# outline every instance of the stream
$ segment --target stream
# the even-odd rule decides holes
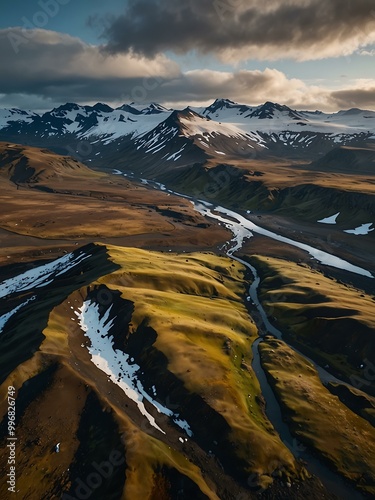
[[[340,258],[310,246],[282,236],[258,226],[238,213],[220,206],[215,206],[211,203],[193,198],[187,195],[170,190],[164,185],[158,182],[144,179],[138,179],[132,174],[127,174],[116,170],[115,174],[139,180],[144,184],[188,200],[193,204],[195,210],[202,215],[216,220],[232,232],[234,238],[225,244],[225,251],[227,256],[237,261],[251,271],[254,279],[249,289],[249,298],[256,308],[261,319],[257,325],[259,331],[264,331],[282,340],[282,333],[271,324],[258,298],[258,288],[260,279],[256,268],[233,254],[241,249],[246,239],[251,238],[256,233],[288,244],[306,251],[316,260],[323,264],[341,269],[373,279],[374,277],[368,270],[354,265]],[[261,365],[259,350],[259,344],[264,339],[260,337],[252,344],[252,352],[253,356],[252,367],[259,381],[262,394],[266,403],[266,414],[286,447],[291,451],[295,458],[303,460],[308,471],[318,477],[328,490],[342,500],[360,500],[364,498],[354,487],[313,455],[293,437],[287,425],[283,420],[282,411]],[[313,365],[317,372],[323,385],[332,382],[348,385],[346,383],[338,379],[305,355],[287,343],[288,346]]]

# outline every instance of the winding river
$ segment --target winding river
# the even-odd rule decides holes
[[[286,447],[292,452],[296,459],[302,459],[305,463],[308,471],[318,477],[327,489],[343,500],[358,500],[364,497],[350,485],[339,475],[334,472],[312,454],[293,437],[283,419],[281,408],[269,383],[260,362],[259,343],[263,340],[261,336],[253,343],[252,350],[253,358],[252,367],[259,381],[262,393],[266,403],[266,414]],[[258,288],[260,281],[256,267],[233,254],[242,247],[245,239],[252,236],[250,226],[253,231],[267,236],[271,233],[273,239],[279,239],[285,242],[292,241],[258,227],[250,221],[230,210],[219,207],[214,208],[204,201],[192,201],[196,210],[203,215],[218,220],[232,231],[234,237],[227,245],[226,254],[233,259],[241,263],[251,271],[254,279],[249,289],[249,297],[257,309],[261,320],[257,325],[258,329],[281,339],[283,334],[271,324],[258,298]],[[367,276],[372,279],[371,272],[353,265],[343,260],[304,244],[303,246],[309,253],[323,264],[329,265]],[[308,361],[313,364],[318,373],[323,384],[330,382],[344,383],[332,375],[298,350],[288,344],[288,346]],[[293,241],[293,245],[301,247],[299,243]]]
[[[233,238],[225,244],[226,255],[240,263],[250,270],[254,278],[249,290],[249,298],[257,309],[259,314],[259,319],[257,323],[258,330],[282,339],[282,333],[271,324],[258,298],[258,288],[260,281],[256,268],[234,254],[241,249],[246,239],[251,238],[256,233],[301,249],[305,251],[314,259],[324,265],[330,266],[364,276],[370,279],[374,278],[370,271],[352,264],[347,261],[311,246],[282,236],[258,226],[238,213],[220,206],[215,206],[211,203],[193,198],[187,195],[170,190],[164,185],[154,181],[143,179],[138,179],[132,174],[127,174],[117,170],[114,173],[139,180],[153,188],[158,189],[188,200],[193,204],[195,210],[204,216],[216,220],[232,232]],[[360,500],[365,498],[340,476],[334,472],[312,454],[293,437],[287,425],[283,420],[282,411],[261,365],[259,350],[259,343],[263,340],[260,336],[253,344],[252,349],[253,359],[252,366],[259,381],[262,393],[266,403],[266,411],[267,415],[286,447],[292,452],[296,459],[302,459],[311,473],[318,477],[328,490],[342,500]],[[338,379],[295,348],[288,344],[289,347],[302,356],[306,360],[313,364],[323,384],[334,382],[347,385],[346,383]]]

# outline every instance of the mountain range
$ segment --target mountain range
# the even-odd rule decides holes
[[[296,111],[284,105],[270,102],[254,107],[236,103],[227,99],[216,99],[209,107],[188,107],[182,110],[168,109],[156,103],[147,105],[125,104],[115,109],[99,102],[93,106],[84,106],[73,103],[68,103],[43,113],[38,113],[15,109],[0,109],[0,140],[19,142],[33,146],[48,147],[54,150],[80,156],[92,161],[98,156],[105,158],[115,152],[133,154],[137,157],[150,155],[178,165],[189,162],[193,151],[193,159],[222,156],[263,157],[279,155],[303,159],[308,155],[312,159],[316,159],[338,146],[368,147],[375,145],[375,112],[354,108],[329,114],[318,111]]]

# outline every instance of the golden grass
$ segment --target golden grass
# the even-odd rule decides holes
[[[244,266],[229,259],[206,253],[180,254],[155,252],[131,248],[107,246],[110,259],[122,268],[93,282],[91,286],[102,284],[121,293],[123,298],[134,302],[135,308],[132,318],[133,331],[145,320],[157,333],[155,347],[165,355],[168,361],[168,370],[182,381],[186,390],[201,397],[226,420],[230,428],[228,439],[233,454],[246,465],[239,474],[257,474],[258,484],[266,487],[272,482],[275,468],[285,477],[305,477],[305,471],[297,464],[289,450],[285,447],[260,407],[259,400],[261,393],[258,381],[251,367],[251,344],[257,336],[257,331],[246,310],[243,299],[245,293]],[[103,405],[112,409],[123,434],[128,467],[124,497],[147,498],[154,487],[156,471],[163,466],[174,468],[191,479],[210,499],[217,500],[215,485],[206,483],[207,477],[199,465],[191,463],[179,447],[156,436],[135,424],[142,417],[133,409],[129,409],[121,390],[108,383],[106,375],[95,368],[86,349],[80,347],[86,340],[76,321],[70,319],[87,295],[87,287],[73,293],[50,313],[48,325],[43,332],[45,338],[36,356],[18,367],[5,383],[13,383],[18,389],[31,373],[41,372],[52,359],[67,367],[77,377],[66,384],[66,391],[72,395],[79,380],[100,395]],[[39,472],[45,467],[45,458],[34,458],[30,477],[39,481]],[[48,401],[59,396],[55,386]],[[26,461],[19,470],[27,470]],[[45,424],[45,417],[41,416],[40,422]],[[55,420],[47,424],[55,427]],[[223,349],[225,344],[231,347],[227,350]],[[71,419],[77,425],[74,414]],[[47,487],[42,481],[41,489]],[[22,452],[27,458],[27,449]]]
[[[173,196],[168,193],[146,188],[121,176],[95,171],[69,157],[57,155],[47,150],[5,143],[0,143],[0,202],[2,209],[0,228],[1,247],[8,257],[24,247],[24,253],[35,245],[39,247],[44,240],[57,240],[53,244],[60,246],[71,241],[90,242],[95,239],[122,245],[143,246],[153,245],[157,246],[198,246],[203,248],[223,242],[227,236],[227,231],[215,225],[203,227],[206,222],[205,218],[195,212],[189,201]],[[163,214],[163,210],[168,210],[167,216]]]
[[[330,393],[322,384],[313,366],[287,346],[284,342],[277,340],[268,340],[260,343],[260,350],[262,362],[281,402],[284,409],[284,413],[291,421],[294,432],[301,440],[314,448],[322,456],[341,474],[356,483],[360,489],[371,494],[375,494],[375,429],[366,421],[351,411],[335,396]]]
[[[307,345],[339,372],[348,377],[360,374],[359,366],[367,359],[373,359],[374,346],[373,337],[370,333],[375,331],[375,310],[373,297],[353,287],[339,283],[335,279],[328,278],[318,271],[284,260],[270,257],[252,256],[251,260],[261,274],[260,297],[269,315],[276,317],[281,328],[294,336],[297,341]]]
[[[375,175],[368,174],[360,176],[356,173],[351,173],[343,171],[337,172],[318,171],[315,167],[310,167],[307,161],[305,162],[287,159],[274,158],[264,159],[239,160],[238,158],[233,160],[226,158],[225,163],[244,170],[261,172],[263,175],[260,177],[246,176],[249,181],[260,180],[268,187],[286,188],[306,184],[310,184],[327,188],[339,189],[361,193],[375,194]],[[211,168],[217,164],[217,160],[211,160]]]
[[[159,214],[154,214],[146,220],[146,210],[135,210],[131,206],[88,197],[83,198],[69,194],[55,194],[35,192],[27,192],[19,190],[10,195],[2,195],[0,199],[3,211],[0,225],[3,229],[27,236],[34,236],[45,239],[78,239],[83,237],[93,239],[111,237],[122,237],[137,234],[170,231],[175,228]]]
[[[229,259],[211,254],[200,253],[176,255],[126,248],[107,246],[111,260],[121,265],[121,269],[100,279],[100,283],[121,291],[123,297],[136,303],[132,321],[134,330],[147,317],[149,325],[157,331],[158,336],[155,346],[167,356],[169,370],[182,380],[189,391],[201,394],[209,404],[226,419],[233,430],[232,435],[238,449],[238,455],[250,463],[255,463],[260,474],[270,474],[269,464],[273,459],[295,473],[293,457],[283,445],[259,407],[257,398],[260,394],[259,383],[251,368],[251,345],[257,335],[256,327],[251,322],[243,302],[245,287],[243,280],[244,270],[242,265]],[[226,341],[230,341],[231,349],[229,356],[222,347]],[[247,370],[242,363],[247,363]]]
[[[24,183],[50,182],[77,181],[85,179],[99,179],[105,177],[105,174],[94,171],[71,157],[59,155],[48,150],[35,147],[0,142],[0,176],[7,179],[12,178],[14,182],[20,184]]]
[[[129,466],[126,475],[124,498],[151,498],[152,490],[153,492],[155,471],[161,466],[165,466],[177,469],[182,474],[190,478],[210,500],[219,500],[212,485],[208,486],[199,468],[188,460],[182,453],[175,450],[156,438],[145,433],[132,424],[127,418],[122,421],[122,435],[124,444],[127,451],[126,459]]]
[[[207,253],[180,254],[153,252],[139,249],[118,247],[107,245],[109,257],[122,268],[101,278],[92,285],[103,284],[111,289],[120,291],[123,298],[134,302],[135,308],[132,318],[133,331],[145,320],[158,333],[155,347],[167,357],[169,370],[182,381],[189,392],[200,395],[217,412],[224,417],[231,429],[231,440],[234,444],[237,456],[248,464],[248,472],[260,474],[260,484],[267,485],[276,463],[287,476],[300,473],[289,450],[282,443],[259,405],[260,386],[251,366],[251,344],[257,336],[257,329],[251,321],[243,302],[245,290],[243,266],[235,261]],[[68,321],[71,315],[71,304],[76,309],[85,297],[86,289],[82,289],[72,295],[51,313],[48,327],[43,332],[46,338],[41,347],[42,352],[50,354],[55,352],[67,359],[73,369],[78,361],[81,376],[95,384],[91,375],[93,368],[86,350],[79,348],[83,338],[78,333],[76,323]],[[224,348],[224,344],[230,342],[229,353]],[[68,348],[64,333],[70,338]],[[78,355],[73,358],[70,350]]]

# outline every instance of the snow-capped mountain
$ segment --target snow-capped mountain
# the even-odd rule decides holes
[[[288,131],[293,133],[305,131],[335,135],[349,135],[361,133],[370,133],[375,134],[375,112],[356,109],[352,109],[331,114],[315,111],[297,111],[285,106],[269,102],[257,107],[251,107],[237,104],[225,99],[217,100],[210,106],[202,110],[201,114],[219,122],[233,123],[244,131],[256,131],[269,134]]]
[[[150,133],[140,137],[135,142],[137,145],[137,149],[144,148],[149,152],[163,149],[175,137],[191,140],[201,147],[208,151],[214,151],[218,154],[227,154],[214,149],[218,147],[228,148],[233,151],[233,144],[246,143],[248,147],[254,148],[254,145],[261,145],[264,147],[262,138],[257,133],[248,133],[243,131],[239,128],[232,124],[218,123],[208,118],[202,116],[188,108],[182,111],[174,111],[167,120],[163,122]]]
[[[68,145],[70,154],[75,153],[75,144],[83,140],[91,145],[86,160],[101,160],[117,152],[137,157],[151,155],[165,161],[184,162],[190,161],[186,155],[194,150],[193,158],[236,156],[253,158],[254,154],[291,156],[295,158],[301,158],[308,154],[315,160],[338,146],[366,147],[375,141],[375,112],[357,109],[351,109],[331,114],[315,111],[296,111],[284,105],[268,102],[259,106],[250,106],[236,103],[227,99],[217,99],[207,108],[187,108],[181,111],[166,108],[154,102],[147,105],[125,104],[115,109],[101,102],[91,106],[84,106],[73,103],[68,103],[41,114],[14,109],[0,111],[0,140],[4,140],[54,149],[59,152]]]
[[[213,119],[217,118],[225,121],[233,119],[235,121],[237,117],[241,116],[248,121],[252,118],[256,118],[261,120],[266,119],[280,119],[284,120],[288,119],[299,120],[304,120],[304,116],[298,112],[291,109],[284,105],[270,102],[269,101],[260,106],[254,107],[238,104],[227,99],[217,99],[212,105],[202,110],[202,114]]]
[[[14,122],[18,122],[19,124],[24,123],[30,123],[39,116],[36,113],[15,108],[10,109],[0,109],[0,130],[7,127]]]
[[[111,159],[120,154],[130,166],[136,164],[142,166],[142,172],[154,171],[156,165],[163,164],[163,170],[170,170],[176,167],[198,162],[204,162],[211,157],[216,157],[223,161],[230,157],[246,157],[267,148],[261,136],[255,132],[245,132],[232,124],[219,123],[197,113],[189,108],[179,111],[174,111],[162,122],[152,130],[122,143],[117,143],[117,153],[108,155]]]
[[[41,115],[35,114],[26,114],[23,120],[20,110],[16,110],[18,114],[10,115],[11,110],[1,110],[0,119],[0,134],[14,135],[19,134],[27,136],[31,135],[43,138],[55,138],[73,134],[79,139],[91,137],[100,138],[105,144],[121,137],[129,135],[134,136],[148,132],[164,120],[171,111],[153,103],[146,107],[140,107],[129,105],[124,105],[116,109],[100,102],[93,106],[83,106],[73,103],[67,103]]]

